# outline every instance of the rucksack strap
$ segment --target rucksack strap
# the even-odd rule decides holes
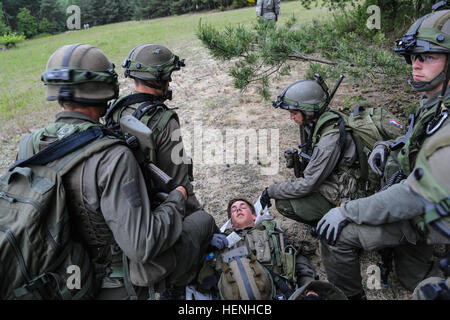
[[[127,256],[123,252],[122,261],[124,278],[123,279],[126,291],[127,291],[130,300],[136,300],[138,299],[132,283],[130,278],[130,274]]]
[[[134,104],[141,103],[147,101],[154,101],[158,98],[157,97],[151,94],[143,93],[136,93],[124,97],[115,101],[108,109],[104,118],[106,122],[107,127],[109,127],[114,124],[113,116],[116,110],[117,110],[122,107],[126,107]]]
[[[346,126],[345,121],[340,113],[337,112],[333,110],[330,110],[330,112],[331,112],[338,115],[340,119],[339,124],[339,130],[340,138],[339,142],[340,150],[340,155],[337,163],[339,164],[343,158],[345,153],[345,149],[346,149],[348,143],[346,135],[346,129],[345,131]]]
[[[142,104],[134,111],[132,115],[139,120],[141,120],[145,114],[146,115],[149,112],[153,110],[155,107],[162,106],[166,108],[165,104],[160,101],[147,101]]]
[[[28,158],[16,161],[9,169],[9,171],[13,171],[15,167],[20,167],[32,165],[44,165],[61,158],[86,145],[95,140],[104,136],[103,130],[99,128],[94,128],[74,134],[54,142],[39,152]],[[29,140],[30,136],[25,139]]]

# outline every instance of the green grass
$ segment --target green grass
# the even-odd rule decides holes
[[[86,30],[71,31],[56,35],[26,41],[19,44],[16,48],[5,51],[0,51],[0,119],[9,119],[26,115],[32,112],[40,112],[46,104],[45,99],[45,88],[40,79],[40,74],[44,71],[48,58],[55,50],[64,45],[75,43],[87,43],[99,47],[116,65],[117,72],[122,74],[121,62],[128,54],[131,49],[142,43],[159,43],[175,49],[181,44],[188,48],[190,43],[196,46],[200,46],[200,41],[196,39],[195,32],[200,19],[220,28],[229,25],[242,24],[246,25],[252,23],[256,16],[254,7],[222,12],[207,12],[162,18],[143,21],[132,21],[96,27]],[[279,19],[282,24],[292,13],[297,17],[299,22],[309,21],[316,17],[320,17],[327,13],[326,9],[318,8],[307,10],[301,7],[299,1],[282,3],[282,14]],[[184,53],[174,51],[180,55]]]

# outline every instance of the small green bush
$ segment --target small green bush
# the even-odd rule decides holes
[[[15,33],[8,33],[10,34],[5,34],[2,36],[0,36],[0,45],[2,45],[7,48],[15,47],[17,43],[18,43],[25,40],[25,36],[21,34],[19,35]]]

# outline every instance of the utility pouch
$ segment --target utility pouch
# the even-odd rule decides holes
[[[296,257],[297,251],[293,246],[289,245],[288,244],[282,254],[283,264],[283,276],[294,283],[296,282],[295,266],[296,262]]]
[[[268,235],[266,230],[255,229],[250,233],[248,235],[248,244],[251,250],[256,253],[256,258],[260,263],[265,264],[271,264],[272,261],[270,244]]]

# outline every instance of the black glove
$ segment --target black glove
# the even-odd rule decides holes
[[[261,195],[260,199],[260,203],[263,210],[266,206],[268,207],[271,207],[271,198],[269,197],[267,188],[265,188]]]
[[[220,250],[228,246],[228,241],[226,235],[219,233],[214,233],[211,241],[211,245],[214,247],[215,247]]]

